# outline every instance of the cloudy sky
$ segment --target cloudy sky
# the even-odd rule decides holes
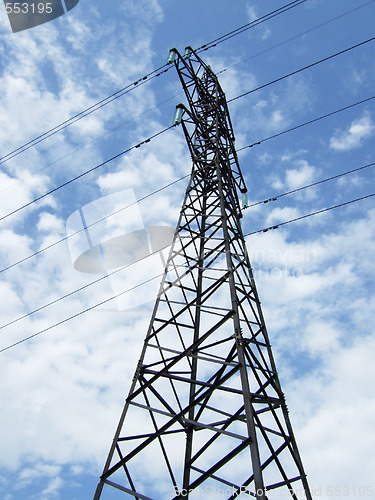
[[[114,297],[138,284],[131,272],[121,280],[96,257],[89,273],[80,270],[76,259],[96,244],[130,231],[160,224],[174,227],[188,179],[166,186],[190,173],[191,164],[181,127],[170,129],[138,148],[132,147],[171,126],[176,104],[185,100],[174,69],[146,81],[141,79],[166,63],[169,48],[199,47],[288,3],[277,0],[211,0],[182,2],[174,0],[82,0],[69,13],[49,23],[13,35],[5,9],[0,7],[0,304],[1,310],[0,333],[0,497],[6,500],[79,500],[92,498],[102,470],[140,352],[153,304],[142,288]],[[244,210],[243,227],[263,308],[291,418],[314,497],[374,497],[375,343],[373,313],[375,306],[375,196],[374,144],[375,114],[374,0],[307,0],[292,9],[200,53],[218,75],[229,102],[240,162],[249,191],[249,208]],[[128,85],[128,91],[95,111],[23,151],[17,149]],[[142,279],[157,285],[160,266],[151,263],[143,268]],[[134,227],[124,227],[125,211],[130,209]],[[92,222],[105,219],[82,233],[83,220]],[[305,218],[301,217],[338,205],[343,206]]]

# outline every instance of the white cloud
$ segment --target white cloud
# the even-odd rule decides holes
[[[360,147],[364,140],[372,136],[375,129],[375,125],[373,123],[370,115],[366,113],[361,118],[354,120],[347,131],[337,131],[330,140],[330,148],[336,151],[346,151]]]
[[[327,301],[349,301],[345,306],[346,313],[354,317],[360,310],[368,311],[371,303],[371,293],[368,298],[365,290],[366,304],[360,301],[356,303],[339,291],[348,289],[360,291],[362,280],[366,280],[369,275],[373,276],[375,268],[370,254],[374,251],[375,212],[371,211],[365,218],[340,226],[334,231],[316,240],[297,243],[288,243],[288,231],[280,229],[248,238],[248,246],[253,267],[259,278],[258,288],[266,291],[267,295],[263,300],[270,304],[274,304],[274,311],[278,311],[278,305],[294,304],[296,311],[300,310],[299,299],[315,297],[312,311],[319,315],[311,323],[328,314],[330,331],[337,329],[329,315],[331,311]],[[363,324],[365,329],[372,326]],[[341,302],[336,305],[342,309]],[[291,318],[284,316],[285,321]],[[270,319],[273,325],[272,313]]]
[[[135,19],[142,24],[151,25],[155,22],[162,22],[164,15],[164,11],[160,5],[158,0],[131,0],[121,6],[121,10],[125,11],[127,14],[131,14],[133,19]]]
[[[282,208],[276,208],[272,209],[266,219],[268,226],[277,222],[281,222],[293,219],[298,217],[301,215],[299,209],[295,207],[286,207]]]
[[[367,77],[366,72],[365,70],[361,70],[359,71],[356,69],[354,69],[352,75],[352,79],[354,83],[354,85],[358,86],[358,87],[363,85],[366,81]]]
[[[268,179],[271,187],[276,191],[274,195],[280,194],[284,191],[292,191],[311,184],[316,180],[319,170],[304,159],[295,159],[295,157],[306,153],[305,151],[301,151],[294,154],[289,152],[281,156],[280,161],[295,168],[288,168],[279,175],[270,175]],[[300,200],[307,201],[311,201],[317,197],[317,192],[315,188],[310,188],[299,192],[293,195]]]
[[[247,14],[249,21],[247,22],[251,22],[257,19],[258,17],[256,11],[256,7],[251,5],[247,5]]]
[[[251,132],[254,139],[254,132],[258,135],[259,139],[264,138],[264,134],[271,134],[288,129],[293,124],[298,123],[298,118],[305,115],[306,111],[311,109],[314,100],[313,93],[310,82],[306,79],[300,76],[299,78],[285,82],[276,92],[274,89],[262,91],[262,97],[258,97],[258,93],[251,95],[247,98],[249,103],[251,120],[247,119],[247,122],[243,119],[240,123],[241,128],[247,132]],[[247,90],[252,87],[248,84]]]
[[[298,168],[290,169],[286,170],[285,178],[286,184],[288,189],[295,189],[312,183],[316,176],[316,168],[308,164],[307,160],[300,160],[296,162]]]
[[[44,212],[39,215],[39,221],[37,227],[39,231],[49,231],[59,233],[61,234],[64,226],[64,221],[60,218],[55,215],[48,212]]]
[[[252,22],[257,20],[259,17],[257,10],[257,6],[253,5],[247,4],[246,9],[248,20],[248,22]],[[261,29],[261,33],[260,37],[263,41],[268,39],[271,35],[271,31],[269,27],[267,26],[262,26]]]
[[[282,114],[281,110],[275,110],[271,112],[270,123],[271,128],[276,129],[280,128],[282,125],[284,121],[284,118]]]
[[[253,73],[248,71],[244,72],[240,71],[235,67],[230,67],[233,65],[233,61],[229,61],[223,58],[213,58],[212,56],[207,59],[207,61],[215,71],[219,70],[215,68],[229,68],[220,75],[220,83],[226,95],[228,100],[238,96],[256,86],[257,84],[256,78]],[[235,116],[235,111],[239,109],[243,109],[243,105],[240,100],[231,103],[230,105],[232,114]],[[246,115],[244,122],[249,119]],[[236,127],[237,133],[238,132],[237,128],[241,127]],[[234,60],[237,61],[238,57]],[[248,128],[247,124],[246,128]]]
[[[31,483],[34,479],[38,478],[47,477],[53,477],[59,474],[61,470],[60,466],[45,464],[39,464],[33,467],[28,467],[20,471],[18,478],[21,483],[21,487],[25,487],[26,485]]]
[[[51,498],[56,497],[63,486],[63,481],[60,477],[56,477],[53,479],[51,479],[45,489],[40,493],[40,497],[43,499],[44,498],[48,500]]]
[[[310,321],[306,328],[302,342],[304,342],[308,350],[313,354],[323,352],[332,352],[340,347],[339,341],[340,333],[339,329],[334,325],[321,321]]]
[[[264,31],[264,32],[262,36],[262,40],[267,40],[271,35],[271,30],[268,28],[267,27]]]
[[[289,162],[297,157],[301,155],[305,155],[309,152],[305,149],[300,149],[302,150],[292,151],[288,151],[282,154],[280,158],[281,161],[284,162]]]
[[[23,234],[19,234],[9,229],[0,232],[0,251],[2,258],[2,269],[6,265],[11,264],[16,261],[26,256],[31,253],[32,245],[32,239],[29,235]]]
[[[17,169],[16,174],[11,176],[1,172],[0,175],[0,182],[3,187],[0,196],[0,217],[5,217],[12,212],[17,210],[20,207],[30,202],[36,197],[44,193],[48,188],[49,184],[49,180],[47,176],[39,174],[32,175],[26,170]],[[4,219],[3,224],[9,225],[13,224],[15,220],[19,220],[23,217],[20,213],[16,213],[8,218]],[[42,204],[46,205],[53,203],[52,197],[41,200]],[[30,208],[35,210],[37,208],[35,205]]]
[[[15,317],[18,317],[23,310],[23,303],[22,299],[19,294],[18,287],[14,284],[7,283],[3,281],[0,284],[0,296],[1,304],[0,308],[1,314],[1,318],[0,327],[1,327],[9,322],[13,321]],[[5,330],[1,330],[1,334],[5,337]]]
[[[270,185],[271,185],[273,189],[275,189],[279,191],[285,188],[285,186],[281,179],[277,178],[274,178],[270,179]]]
[[[373,487],[368,472],[374,469],[375,463],[371,451],[375,444],[373,433],[369,432],[375,413],[375,398],[373,397],[372,384],[375,375],[372,354],[375,348],[374,337],[366,337],[343,349],[331,351],[330,358],[320,373],[317,369],[310,377],[300,379],[291,384],[289,402],[292,411],[300,407],[298,418],[301,418],[298,432],[300,445],[304,450],[305,466],[310,473],[310,479],[317,489],[321,487],[322,491],[321,498],[329,498],[329,486],[337,486],[343,492],[338,496],[344,495],[344,488],[354,484],[363,486],[368,496],[367,487]],[[298,402],[295,395],[300,391],[308,394],[304,408]],[[353,479],[353,464],[357,459],[361,465]],[[329,466],[321,461],[322,453],[330,463],[335,462],[335,467]],[[355,438],[348,440],[346,436],[354,434]],[[323,382],[325,386],[325,391],[319,390]],[[348,394],[351,394],[351,401],[348,405]],[[363,456],[369,457],[365,461],[361,461]],[[345,453],[341,452],[345,443]],[[355,421],[355,430],[352,426]],[[358,485],[356,489],[359,495]]]

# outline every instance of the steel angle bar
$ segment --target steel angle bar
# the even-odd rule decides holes
[[[233,450],[225,456],[210,468],[206,471],[202,471],[201,476],[194,481],[189,485],[189,489],[194,490],[207,479],[212,476],[215,472],[221,468],[250,444],[250,438],[248,438],[241,443]],[[172,499],[176,500],[181,498],[181,496],[177,496]],[[191,467],[194,468],[194,466]]]
[[[170,421],[165,424],[155,432],[155,434],[149,438],[135,449],[123,458],[116,464],[106,471],[102,476],[103,480],[107,478],[123,466],[127,462],[153,441],[158,438],[175,423],[180,422],[181,417],[183,417],[185,413],[195,406],[195,404],[206,398],[210,396],[215,389],[215,387],[210,387],[198,397],[195,401],[190,403],[187,407],[171,418]],[[141,394],[143,391],[139,389],[126,400],[131,404],[135,393]],[[224,376],[222,380],[224,382],[233,375],[230,373]],[[148,384],[149,386],[151,382],[149,380]]]
[[[215,331],[223,324],[233,315],[233,311],[229,311],[227,315],[215,325],[211,328],[198,339],[195,343],[188,347],[185,351],[181,353],[172,360],[160,373],[161,376],[163,372],[168,370],[182,359],[193,352],[197,348]],[[140,393],[140,389],[138,389],[129,396],[128,399],[135,397]],[[152,383],[158,377],[153,377],[153,379],[148,382],[147,385]]]
[[[301,480],[301,476],[299,476],[292,478],[288,479],[288,482],[281,482],[277,483],[267,486],[267,490],[270,490],[284,486],[287,486],[292,483],[297,481]]]
[[[261,468],[262,466],[262,470],[264,470],[271,464],[274,459],[273,455],[272,457],[271,455],[266,461],[262,463]],[[252,474],[244,483],[243,481],[243,486],[248,487],[254,479],[254,475]],[[269,485],[265,486],[265,490],[267,489],[271,489]],[[285,442],[283,445],[283,449],[286,447]],[[229,500],[235,497],[231,497],[227,500]],[[281,449],[280,452],[282,451]]]
[[[294,452],[294,450],[290,448],[290,436],[285,436],[287,437],[277,450],[275,450],[270,440],[263,427],[264,426],[260,426],[259,428],[271,454],[268,460],[265,461],[262,465],[262,470],[264,470],[270,463],[275,462],[281,475],[282,475],[285,481],[288,481],[288,477],[279,459],[279,455],[287,446],[292,453],[292,456],[296,464],[298,469],[299,469]],[[257,414],[256,416],[257,420],[258,418]]]
[[[124,442],[139,439],[145,439],[153,435],[153,433],[149,433],[145,434],[141,434],[121,437],[118,440],[118,442]],[[164,432],[163,436],[164,435],[175,434],[179,434],[185,432],[185,429],[181,428],[183,429],[177,429]]]
[[[163,378],[167,378],[176,381],[182,382],[188,384],[192,384],[197,385],[203,388],[208,387],[206,388],[211,388],[223,391],[241,395],[242,391],[238,389],[226,387],[221,385],[222,383],[220,379],[217,383],[211,383],[197,379],[186,378],[177,375],[173,375],[169,372],[168,375],[164,375]],[[151,370],[145,370],[146,373],[153,375],[157,374],[158,372]],[[233,367],[235,369],[233,374],[238,371],[238,362],[237,365]],[[231,365],[226,363],[226,366],[233,366]]]
[[[137,407],[141,409],[146,410],[152,413],[157,413],[164,416],[171,418],[175,417],[177,415],[175,412],[171,413],[151,406],[146,404],[139,403],[135,401],[131,401],[130,404],[132,406]],[[155,435],[150,433],[146,435],[147,439],[152,438],[153,440],[154,436]],[[176,421],[177,424],[177,422],[182,424],[183,423],[183,419],[179,420],[178,418]],[[168,431],[169,434],[173,431]],[[164,432],[163,435],[165,434]]]
[[[165,400],[153,386],[149,386],[147,390],[153,394],[166,409],[168,411],[168,415],[173,417],[176,413],[173,409]],[[177,395],[177,393],[175,393],[176,401],[180,408],[180,412],[182,409],[179,399]],[[144,392],[144,396],[146,400],[147,397],[147,403],[149,406],[149,402],[148,397],[146,392]],[[170,379],[172,377],[168,377],[166,376],[162,378]],[[145,382],[147,381],[145,378],[141,379]]]
[[[232,487],[234,489],[239,489],[239,486],[227,480],[222,477],[215,475],[217,474],[212,474],[211,473],[210,478],[228,486]],[[192,465],[191,468],[195,471],[199,473],[204,474],[205,472],[204,470]]]
[[[229,432],[222,429],[217,428],[214,424],[204,424],[204,423],[189,419],[185,419],[185,423],[188,424],[192,425],[195,429],[199,430],[200,429],[205,429],[213,431],[215,434],[220,435],[225,435],[229,437],[232,437],[241,441],[248,439],[248,437],[246,436],[241,436],[235,433]]]
[[[198,354],[193,356],[198,360],[202,361],[206,361],[212,363],[218,364],[224,366],[232,366],[232,367],[236,365],[234,362],[229,362],[224,360],[222,361],[218,359],[211,357],[211,358],[207,356],[202,356]]]
[[[221,409],[205,404],[204,407],[204,409],[209,409],[207,410],[213,411],[221,415],[225,416],[229,418],[233,418],[235,415],[237,420],[238,420],[238,417],[241,413],[241,415],[244,419],[244,415],[242,415],[242,411],[244,410],[244,406],[242,404],[242,406],[235,414],[226,412],[222,409]]]
[[[131,490],[115,483],[114,482],[107,479],[106,478],[103,482],[119,490],[129,494],[133,496],[137,499],[144,500],[155,500],[138,492],[134,491]]]

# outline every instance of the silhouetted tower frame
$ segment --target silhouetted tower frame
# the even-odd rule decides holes
[[[110,486],[136,499],[154,500],[200,498],[209,492],[224,492],[227,498],[234,499],[243,493],[260,500],[266,500],[268,490],[278,490],[294,499],[312,499],[281,388],[241,228],[241,209],[239,196],[247,191],[237,158],[234,135],[225,97],[216,75],[189,46],[182,57],[175,48],[170,51],[170,62],[174,62],[187,99],[187,105],[177,105],[174,124],[181,123],[193,162],[192,172],[142,352],[132,384],[94,500],[100,500],[104,487]]]

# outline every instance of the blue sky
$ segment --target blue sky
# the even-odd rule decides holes
[[[185,98],[173,68],[0,166],[0,269],[13,266],[0,274],[1,326],[14,322],[0,330],[0,402],[0,497],[6,500],[74,500],[92,498],[127,394],[149,320],[152,304],[130,308],[113,300],[13,348],[6,347],[111,298],[127,282],[107,279],[86,287],[101,274],[80,273],[73,266],[74,250],[70,240],[45,248],[66,237],[66,220],[80,209],[87,215],[93,202],[99,203],[98,216],[105,213],[103,197],[115,208],[122,208],[113,194],[132,191],[137,200],[189,173],[191,164],[181,127],[176,127],[11,216],[7,214],[172,124],[175,106]],[[374,367],[375,215],[374,196],[246,239],[263,309],[302,458],[316,498],[374,496],[374,434],[371,427],[375,418]],[[189,4],[173,0],[83,0],[65,16],[27,31],[12,34],[5,9],[0,8],[0,153],[1,157],[165,63],[170,48],[198,47],[288,3],[277,1],[190,0]],[[375,40],[229,103],[241,165],[252,204],[374,162],[375,98],[270,140],[273,135],[374,96],[375,71]],[[218,75],[228,100],[373,37],[374,1],[310,0],[201,54]],[[244,210],[243,231],[247,234],[374,193],[375,167],[370,167]],[[186,179],[137,204],[145,225],[175,225],[186,184]],[[13,321],[81,287],[81,291],[17,322]],[[103,238],[119,234],[123,218],[115,217]],[[11,265],[41,250],[39,254],[16,265]]]

